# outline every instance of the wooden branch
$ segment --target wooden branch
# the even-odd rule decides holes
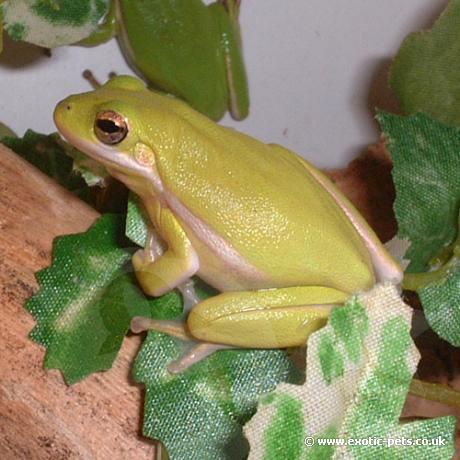
[[[58,371],[44,371],[42,367],[44,349],[30,341],[27,335],[36,323],[23,307],[24,303],[37,289],[34,273],[50,264],[53,239],[59,235],[85,231],[98,216],[96,212],[0,144],[0,302],[2,317],[0,331],[0,459],[66,460],[70,459],[101,460],[154,459],[155,443],[141,436],[142,389],[134,384],[130,376],[133,360],[140,346],[140,338],[135,336],[127,338],[113,369],[107,372],[94,375],[71,387],[67,387]],[[394,193],[391,181],[391,161],[382,143],[350,164],[347,169],[327,172],[330,176],[363,214],[382,239],[386,240],[392,237],[396,229],[392,208]],[[404,417],[430,417],[449,414],[460,415],[449,407],[410,396],[403,413]],[[460,389],[459,372],[455,372],[456,379],[449,381],[437,380]]]
[[[0,296],[1,314],[0,337],[0,459],[66,460],[70,459],[101,460],[153,459],[155,446],[152,441],[141,437],[142,389],[131,381],[130,375],[133,359],[140,345],[139,336],[126,339],[121,353],[113,369],[107,372],[95,375],[71,387],[67,387],[59,371],[44,371],[42,367],[44,349],[30,340],[28,334],[36,322],[23,307],[24,301],[38,289],[34,273],[50,264],[52,241],[58,235],[85,231],[98,216],[96,212],[0,144]]]

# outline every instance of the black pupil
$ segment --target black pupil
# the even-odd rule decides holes
[[[102,131],[108,134],[112,134],[121,132],[124,130],[119,126],[114,122],[114,121],[106,119],[100,119],[102,120],[97,120],[97,127]]]

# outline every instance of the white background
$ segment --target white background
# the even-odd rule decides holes
[[[397,105],[386,87],[386,76],[390,60],[395,55],[403,38],[410,32],[429,27],[447,4],[446,0],[243,0],[241,17],[246,63],[250,81],[251,113],[248,119],[238,123],[227,117],[221,123],[233,126],[265,141],[280,143],[310,159],[319,166],[343,166],[366,146],[378,140],[378,132],[373,116],[375,105],[394,111]],[[116,41],[94,48],[66,47],[54,50],[51,58],[45,56],[40,49],[24,44],[17,44],[7,41],[5,53],[0,56],[0,121],[8,125],[20,135],[28,128],[47,133],[55,130],[52,120],[53,108],[58,101],[70,94],[89,90],[89,84],[79,76],[84,69],[89,68],[103,81],[111,70],[120,73],[131,73],[120,54]]]

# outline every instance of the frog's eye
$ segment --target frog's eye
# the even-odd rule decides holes
[[[115,145],[121,142],[128,135],[128,125],[125,117],[115,111],[107,110],[98,113],[94,124],[94,131],[97,138],[103,143],[109,145]]]

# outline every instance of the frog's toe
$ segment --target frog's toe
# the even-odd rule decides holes
[[[143,267],[149,263],[145,249],[139,249],[133,254],[132,259],[132,264],[135,270],[139,270]]]
[[[153,330],[164,333],[179,338],[183,343],[184,350],[182,356],[178,359],[170,363],[167,368],[171,374],[178,374],[186,370],[191,366],[217,351],[221,349],[227,349],[232,347],[220,344],[197,342],[195,338],[191,336],[186,327],[185,323],[177,321],[156,320],[146,317],[142,317],[138,316],[133,318],[131,322],[131,331],[134,333],[140,333],[149,330]]]
[[[167,368],[171,374],[178,374],[183,372],[193,365],[202,360],[208,356],[219,350],[223,349],[234,348],[225,345],[209,343],[196,343],[191,349],[178,359],[170,363]]]
[[[178,321],[157,320],[147,317],[135,316],[131,321],[130,329],[135,334],[150,330],[154,330],[160,332],[188,341],[193,339],[188,331],[184,322]]]
[[[194,286],[194,282],[193,279],[190,279],[178,285],[177,288],[181,293],[183,298],[183,305],[184,315],[186,316],[193,307],[200,302],[200,299],[196,293]]]
[[[138,334],[145,331],[150,330],[151,322],[151,318],[138,316],[134,317],[131,321],[130,327],[131,331],[135,334]]]

